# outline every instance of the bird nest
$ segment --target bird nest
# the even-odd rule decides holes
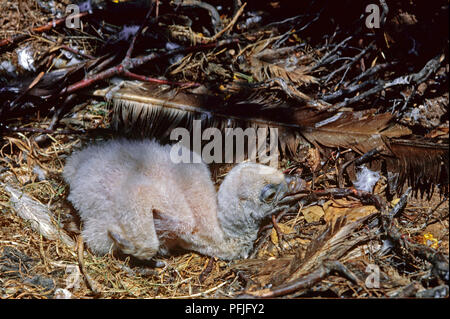
[[[319,27],[314,23],[322,9],[311,6],[306,24],[298,24],[298,16],[270,24],[270,29],[252,28],[258,16],[256,11],[248,14],[243,6],[222,16],[222,30],[206,35],[169,13],[162,12],[161,24],[167,25],[167,36],[192,50],[169,63],[163,78],[144,79],[136,74],[122,73],[129,78],[178,87],[195,87],[199,83],[221,83],[215,93],[225,101],[240,99],[262,104],[262,112],[281,105],[280,114],[287,109],[283,103],[307,102],[307,117],[287,114],[308,128],[327,127],[327,132],[310,130],[301,137],[282,141],[285,156],[278,166],[286,173],[310,175],[309,185],[312,191],[299,199],[297,209],[275,215],[261,227],[251,256],[246,260],[223,261],[187,251],[169,257],[159,256],[157,266],[112,254],[100,257],[93,254],[79,240],[81,225],[75,210],[67,200],[69,188],[62,178],[66,158],[76,149],[96,141],[109,139],[117,133],[109,129],[119,125],[113,110],[104,99],[105,95],[92,95],[70,106],[70,116],[60,116],[45,103],[41,104],[36,100],[19,105],[24,114],[8,113],[1,111],[0,168],[0,298],[159,298],[324,297],[368,298],[377,297],[433,297],[448,296],[448,183],[441,193],[433,191],[441,176],[441,160],[446,161],[441,141],[435,139],[443,136],[448,144],[448,91],[442,92],[448,77],[448,50],[443,53],[436,49],[440,41],[424,46],[431,50],[410,63],[420,65],[412,72],[406,68],[391,69],[399,61],[410,60],[402,56],[406,28],[416,23],[408,5],[404,11],[393,3],[390,12],[398,13],[384,35],[368,44],[362,38],[334,40],[328,11],[323,12],[324,29],[330,36],[323,41],[308,32],[302,40],[298,31]],[[37,1],[25,0],[15,2],[0,0],[0,40],[9,39],[5,43],[20,43],[16,49],[1,51],[0,62],[8,61],[17,68],[17,76],[32,74],[33,80],[27,82],[23,95],[12,97],[11,105],[23,98],[42,78],[35,70],[50,74],[56,64],[76,64],[75,57],[93,60],[104,53],[99,48],[108,43],[96,32],[95,21],[86,22],[86,30],[52,29],[48,13]],[[350,180],[359,177],[353,166],[343,178],[342,173],[351,162],[387,144],[401,160],[396,162],[391,154],[379,153],[387,158],[383,165],[407,176],[390,192],[389,175],[378,177],[370,192],[355,191]],[[339,127],[327,126],[324,117],[312,124],[303,119],[313,117],[329,107],[342,116]],[[198,46],[210,46],[223,36],[237,33],[246,44],[230,49],[225,47],[234,41],[220,42],[215,51],[202,52]],[[57,88],[74,89],[70,84],[85,85],[76,67]],[[211,166],[215,182],[218,186],[232,165]],[[349,30],[347,17],[340,17],[337,36]],[[430,185],[422,185],[418,167],[432,175]],[[243,94],[241,83],[261,85],[251,94]],[[437,154],[438,162],[410,159],[424,151],[428,159]],[[65,105],[67,101],[49,91],[52,96],[48,104]],[[282,2],[272,2],[262,9],[273,10],[275,18]],[[433,141],[400,139],[412,132]],[[404,104],[396,122],[409,128],[386,124]],[[367,105],[384,102],[378,113],[369,112]],[[369,147],[362,138],[367,135],[378,141],[375,147]],[[112,25],[105,29],[112,38],[122,28]],[[144,66],[150,74],[159,74],[159,65]],[[71,1],[56,1],[56,9],[60,11]],[[107,97],[121,93],[115,86]],[[205,14],[198,23],[216,17]],[[4,72],[11,66],[1,63],[0,71]],[[237,71],[229,68],[236,63],[243,66]],[[415,187],[411,194],[406,186],[407,182]],[[352,55],[346,58],[340,56],[341,50]],[[292,149],[296,153],[294,157],[286,156]],[[417,107],[416,103],[427,106],[427,110]],[[146,52],[139,44],[135,50]],[[248,63],[238,62],[242,55]],[[379,63],[383,56],[387,63]]]

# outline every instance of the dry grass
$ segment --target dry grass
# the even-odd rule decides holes
[[[53,297],[58,288],[68,289],[74,298],[91,298],[95,297],[110,298],[210,298],[223,298],[232,297],[243,288],[237,276],[227,262],[217,260],[205,282],[201,283],[199,277],[208,264],[209,258],[192,252],[186,252],[180,255],[161,259],[166,265],[161,268],[151,268],[143,266],[130,266],[130,260],[119,260],[113,255],[98,257],[85,250],[84,264],[88,274],[100,292],[100,296],[95,296],[88,286],[79,270],[76,248],[65,246],[61,241],[45,239],[32,229],[30,223],[20,218],[12,207],[9,194],[4,188],[4,183],[8,183],[49,208],[55,219],[62,222],[75,241],[81,226],[76,217],[76,213],[66,199],[69,189],[61,177],[65,159],[74,149],[92,141],[91,137],[66,135],[52,135],[49,143],[44,146],[37,145],[32,139],[40,134],[20,133],[4,137],[4,142],[0,151],[3,171],[0,177],[0,227],[0,256],[9,255],[4,249],[9,247],[28,256],[31,260],[25,262],[26,269],[19,272],[0,269],[0,293],[3,298],[44,298]],[[72,122],[80,124],[86,129],[99,126],[100,114],[107,114],[106,104],[98,103],[89,106],[71,118]],[[53,280],[54,284],[50,290],[27,282],[27,278],[32,278],[36,275]],[[262,249],[259,256],[264,257],[279,256],[279,249],[269,241],[270,249]],[[49,123],[48,119],[42,119],[39,124],[44,127]],[[45,174],[44,180],[40,180],[37,169]],[[18,268],[24,261],[19,260],[13,265]],[[102,123],[100,127],[107,127],[107,123]]]
[[[60,240],[47,240],[34,231],[30,224],[20,218],[12,208],[9,199],[9,194],[0,185],[0,261],[5,254],[5,248],[9,247],[26,255],[30,260],[16,262],[13,269],[6,270],[1,268],[5,259],[0,264],[0,294],[2,298],[51,298],[62,293],[58,289],[67,289],[74,298],[229,298],[244,290],[246,286],[236,270],[241,262],[230,263],[218,260],[204,282],[200,282],[200,276],[207,266],[209,258],[192,252],[186,252],[178,256],[160,258],[166,266],[159,268],[131,265],[129,260],[120,260],[110,255],[102,257],[94,256],[86,249],[84,260],[86,271],[101,294],[96,295],[90,290],[79,270],[76,248],[65,246]],[[61,220],[75,240],[80,226],[75,217],[76,213],[66,200],[68,193],[68,186],[62,181],[60,176],[66,156],[76,147],[89,142],[89,137],[54,135],[47,146],[39,146],[33,143],[32,138],[37,134],[18,134],[14,136],[5,136],[5,141],[0,156],[7,169],[0,177],[2,183],[8,181],[49,208],[56,220]],[[274,230],[269,237],[260,236],[263,243],[257,255],[258,260],[271,260],[293,255],[304,250],[321,226],[313,223],[307,224],[302,213],[282,219],[280,225],[285,234],[284,239],[279,246]],[[428,227],[424,232],[432,232],[440,241],[440,250],[448,252],[448,220],[443,220],[444,224],[438,223]],[[407,210],[412,219],[421,213],[431,210],[439,198],[435,196],[432,202],[412,201]],[[50,279],[54,284],[47,287],[28,281],[37,275],[42,279]],[[261,265],[247,266],[252,278],[257,282],[264,283],[264,276],[250,270]],[[333,282],[344,291],[350,289],[349,283],[341,278],[335,277]],[[100,111],[90,105],[74,119],[82,118]],[[47,173],[46,178],[40,181],[32,168],[39,167]],[[95,116],[91,116],[89,121],[84,122],[85,128],[97,125]],[[445,214],[448,202],[439,209],[438,215]],[[374,296],[384,294],[373,291]],[[409,281],[403,274],[403,281]]]
[[[204,283],[199,282],[199,277],[206,267],[210,258],[189,252],[177,256],[161,259],[166,264],[163,268],[130,267],[129,260],[119,260],[112,256],[97,257],[86,250],[84,261],[88,274],[96,284],[102,298],[171,298],[208,297],[221,298],[232,297],[243,288],[237,276],[227,262],[217,261]],[[3,298],[45,298],[53,296],[56,289],[68,287],[74,298],[90,298],[94,296],[79,272],[76,248],[66,246],[58,240],[47,240],[34,231],[30,225],[19,217],[11,206],[9,193],[0,185],[0,257],[3,248],[11,247],[33,259],[28,270],[20,275],[13,275],[10,280],[6,271],[0,277],[0,291]],[[75,148],[91,141],[90,137],[65,135],[53,135],[48,145],[40,146],[32,141],[38,134],[26,134],[5,135],[5,141],[0,153],[5,169],[0,178],[1,183],[9,182],[39,202],[49,207],[56,220],[62,221],[66,229],[70,229],[75,241],[80,225],[75,217],[76,213],[67,202],[68,187],[60,178],[66,156]],[[97,127],[99,118],[94,114],[107,113],[106,104],[98,104],[94,106],[89,106],[72,118],[72,122],[83,123],[84,128]],[[24,283],[24,279],[37,275],[53,279],[55,286],[49,291],[30,284]],[[280,249],[268,240],[266,248],[260,250],[259,257],[274,257],[280,254]],[[36,173],[36,166],[46,173],[45,179],[40,181]],[[297,218],[296,223],[300,224],[305,218]],[[294,227],[292,219],[285,224]],[[46,120],[41,121],[41,125],[45,127]],[[77,284],[72,282],[78,277]],[[106,127],[107,123],[101,125]]]

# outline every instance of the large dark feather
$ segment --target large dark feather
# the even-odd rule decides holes
[[[291,107],[281,103],[275,107],[268,107],[262,99],[255,98],[255,94],[249,94],[247,100],[243,99],[236,100],[232,97],[225,100],[221,97],[205,93],[191,93],[179,90],[164,90],[154,85],[133,84],[135,82],[126,82],[112,89],[96,91],[96,95],[104,96],[112,103],[113,115],[112,121],[115,129],[128,135],[157,138],[164,142],[169,142],[170,131],[177,126],[192,129],[193,119],[201,120],[202,128],[213,127],[221,129],[239,127],[277,127],[280,151],[285,155],[295,154],[299,143],[307,141],[319,147],[350,149],[361,155],[375,148],[381,149],[382,159],[386,161],[388,170],[393,174],[398,174],[395,185],[395,190],[401,193],[401,188],[406,182],[413,187],[428,191],[438,184],[448,193],[448,144],[432,143],[428,140],[417,141],[408,128],[394,123],[392,114],[376,114],[374,109],[361,111],[343,111],[332,114],[309,107]]]
[[[449,151],[448,144],[442,144],[423,139],[418,138],[413,140],[393,139],[390,142],[390,149],[394,156],[386,158],[387,167],[387,171],[392,173],[392,177],[391,182],[392,186],[397,193],[401,193],[403,186],[406,182],[411,186],[416,193],[420,191],[422,195],[426,192],[430,197],[434,189],[433,185],[440,185],[441,193],[448,193],[449,167]]]

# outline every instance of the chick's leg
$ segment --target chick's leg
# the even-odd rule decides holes
[[[108,235],[114,243],[116,249],[120,250],[122,253],[133,256],[141,260],[148,260],[152,259],[157,252],[159,247],[159,243],[157,237],[144,239],[142,235],[140,238],[136,238],[136,236],[129,237],[129,231],[126,232],[122,231],[120,232],[108,230]]]
[[[108,236],[114,242],[115,248],[126,254],[131,255],[142,260],[150,260],[159,251],[160,243],[156,233],[151,204],[146,201],[146,197],[138,187],[132,187],[128,192],[124,193],[124,196],[120,196],[116,199],[119,212],[116,216],[116,223],[108,228]]]

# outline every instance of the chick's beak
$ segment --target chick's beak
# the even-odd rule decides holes
[[[284,175],[284,182],[280,186],[277,193],[276,199],[274,202],[274,206],[284,204],[290,204],[291,200],[290,201],[290,196],[299,192],[306,188],[306,182],[302,179],[297,176],[291,175]]]
[[[278,190],[277,195],[273,203],[273,208],[267,215],[269,216],[278,213],[283,210],[287,209],[289,207],[294,207],[298,201],[295,194],[299,193],[307,189],[307,186],[305,181],[297,176],[289,175],[284,175],[284,183],[281,184]]]
[[[304,190],[306,186],[306,182],[302,179],[297,176],[291,175],[285,175],[285,181],[287,186],[287,190],[285,195],[289,195],[297,193],[302,190]]]

